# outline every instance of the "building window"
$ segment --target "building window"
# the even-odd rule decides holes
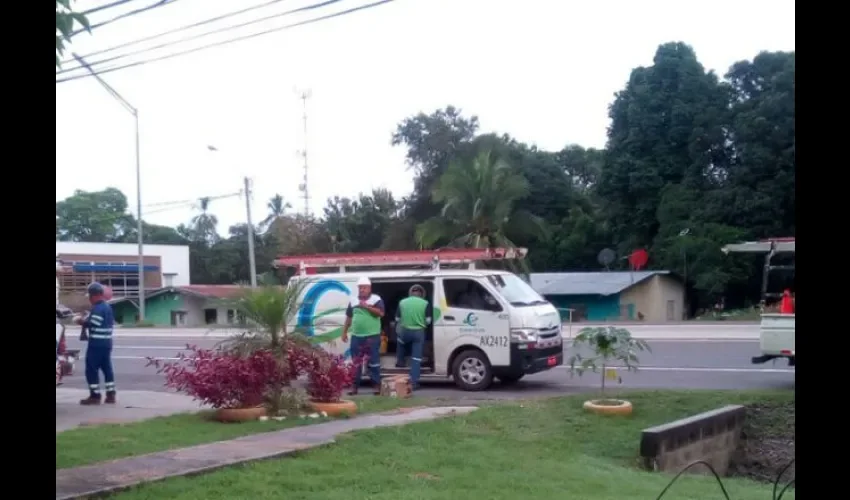
[[[206,324],[218,324],[218,310],[213,308],[204,309],[204,316]]]
[[[676,319],[675,316],[675,301],[673,300],[668,300],[667,303],[667,319],[668,321],[672,321]]]
[[[236,311],[232,309],[228,309],[227,312],[227,323],[230,324],[234,324],[236,317]]]

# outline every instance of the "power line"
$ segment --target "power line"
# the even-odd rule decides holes
[[[200,196],[189,199],[169,201],[146,204],[145,207],[161,207],[171,205],[176,205],[196,203],[203,199],[206,199],[210,201],[238,196],[241,196],[242,191],[237,192],[211,196]]]
[[[178,0],[159,0],[154,4],[127,12],[96,24],[91,24],[88,30],[85,29],[85,28],[72,32],[70,36],[74,36],[84,31],[91,31],[96,28],[108,25],[120,20],[155,9],[156,8],[176,2]]]
[[[89,53],[81,57],[88,58],[93,56],[111,52],[118,49],[127,47],[186,30],[206,24],[242,14],[257,9],[266,7],[285,0],[271,0],[265,3],[256,5],[237,11],[231,12],[181,27],[138,39],[101,50]],[[65,62],[71,61],[67,59]],[[131,0],[123,0],[126,1],[133,1]]]
[[[156,62],[195,52],[257,37],[263,35],[285,30],[353,13],[358,11],[365,10],[389,3],[396,0],[381,0],[335,13],[291,24],[222,41],[202,46],[149,59],[126,64],[122,66],[115,66],[98,71],[97,74],[102,74]],[[70,76],[65,78],[57,79],[55,83],[60,83],[92,76],[89,74],[80,74],[82,75]]]
[[[153,51],[205,37],[240,28],[254,24],[297,13],[313,10],[337,3],[342,0],[327,0],[320,3],[310,5],[236,24],[181,38],[177,40],[163,43],[91,62],[90,64],[95,65],[101,64]],[[78,67],[64,68],[56,72],[62,74],[71,71],[79,69],[79,65]],[[219,16],[219,18],[229,17],[258,7],[256,6],[236,13],[232,13],[228,15]],[[197,23],[188,27],[181,28],[165,33],[169,34],[194,27],[199,24]],[[273,1],[259,6],[266,6],[283,0],[271,0]],[[147,40],[159,37],[163,35],[157,35],[147,38]],[[139,43],[139,40],[129,43],[130,46]],[[106,52],[114,50],[116,48],[106,49]]]
[[[81,13],[83,16],[88,16],[95,13],[122,5],[137,0],[117,0],[110,3],[95,7]]]

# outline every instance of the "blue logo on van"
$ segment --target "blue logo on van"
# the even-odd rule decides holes
[[[478,318],[475,314],[470,312],[463,321],[463,324],[471,327],[475,327],[477,324]]]

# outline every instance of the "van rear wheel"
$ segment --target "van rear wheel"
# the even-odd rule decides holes
[[[463,390],[468,391],[483,391],[491,386],[493,379],[493,374],[491,365],[486,355],[479,351],[475,350],[467,350],[460,353],[456,358],[453,364],[452,374],[456,385]]]

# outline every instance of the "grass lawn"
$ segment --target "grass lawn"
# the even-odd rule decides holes
[[[257,462],[196,477],[177,478],[139,487],[117,495],[122,500],[160,499],[191,500],[233,499],[340,500],[412,500],[497,499],[655,500],[672,476],[641,471],[636,468],[641,429],[727,404],[794,400],[794,392],[653,391],[627,393],[636,409],[632,417],[605,417],[588,414],[580,408],[585,396],[581,396],[493,405],[468,415],[399,427],[363,431],[341,436],[334,445],[307,452],[298,457]],[[719,500],[724,499],[713,477],[689,476],[681,478],[664,498],[668,500]],[[724,479],[732,500],[770,500],[772,486],[740,479]],[[788,492],[783,499],[794,500],[794,492]]]
[[[103,461],[230,439],[252,434],[323,422],[330,419],[289,419],[280,421],[275,420],[225,424],[211,420],[211,412],[180,414],[124,424],[109,424],[67,430],[56,435],[56,469],[69,468]],[[396,408],[423,405],[423,400],[415,398],[404,400],[393,398],[377,398],[369,396],[356,397],[360,413],[379,412]]]

